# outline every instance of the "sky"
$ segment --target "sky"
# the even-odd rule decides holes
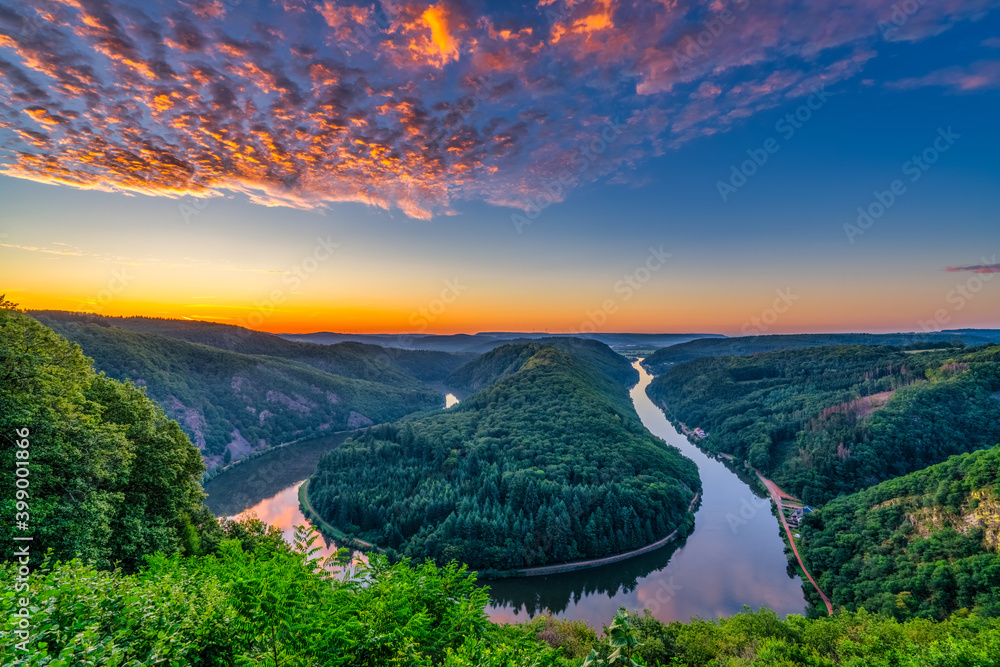
[[[1000,326],[1000,130],[1000,0],[842,0],[836,4],[810,1],[544,0],[536,2],[243,0],[112,2],[97,0],[0,1],[0,292],[23,307],[212,320],[276,332],[632,331],[755,334],[809,331],[907,331]]]

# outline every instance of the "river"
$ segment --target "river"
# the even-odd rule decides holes
[[[649,609],[656,618],[667,621],[734,615],[746,605],[756,609],[764,604],[782,615],[804,612],[806,605],[799,576],[789,576],[778,521],[771,512],[769,501],[754,493],[749,486],[721,462],[701,451],[675,429],[645,393],[652,377],[636,362],[641,381],[630,392],[636,411],[648,429],[697,463],[704,490],[691,535],[652,553],[615,564],[558,575],[488,582],[493,600],[487,611],[492,619],[499,622],[521,621],[546,611],[563,618],[583,620],[598,628],[609,621],[619,607],[636,610]],[[234,515],[244,508],[276,526],[290,539],[296,524],[308,523],[298,507],[297,488],[312,472],[321,455],[344,441],[346,433],[287,446],[234,467],[206,484],[208,506],[218,515]],[[448,407],[459,399],[449,395]],[[329,553],[336,545],[328,544],[324,552]]]

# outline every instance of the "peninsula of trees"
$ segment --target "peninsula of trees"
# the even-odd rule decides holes
[[[323,457],[308,487],[311,505],[332,525],[402,556],[432,559],[442,564],[455,559],[477,569],[506,571],[533,566],[602,557],[639,548],[692,525],[688,507],[700,487],[696,465],[647,431],[634,411],[622,379],[632,377],[627,363],[601,344],[604,354],[590,348],[592,358],[603,357],[605,368],[554,345],[532,343],[497,347],[457,374],[490,385],[447,411],[412,417],[393,424],[372,428]]]

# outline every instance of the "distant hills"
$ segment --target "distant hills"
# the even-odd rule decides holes
[[[853,345],[778,351],[739,357],[705,357],[671,367],[650,384],[647,394],[673,418],[709,432],[699,446],[745,460],[792,494],[812,505],[942,461],[947,457],[1000,443],[1000,403],[992,394],[1000,389],[1000,345],[969,349],[951,348],[912,354],[894,347]]]
[[[721,338],[722,334],[682,333],[648,334],[626,333],[591,333],[561,334],[510,332],[486,332],[474,334],[435,335],[425,334],[349,334],[325,332],[303,334],[278,334],[283,338],[292,341],[318,343],[327,345],[343,342],[355,342],[368,343],[393,348],[455,352],[483,353],[499,345],[508,343],[571,337],[599,341],[621,352],[631,349],[647,351],[703,338]]]
[[[707,356],[739,356],[772,351],[836,345],[882,345],[901,346],[942,344],[975,346],[990,343],[1000,343],[1000,329],[963,329],[935,332],[891,333],[886,334],[852,333],[785,334],[726,338],[701,338],[666,347],[645,358],[644,365],[654,374],[659,373],[671,365]]]
[[[227,325],[146,318],[112,318],[54,311],[35,311],[28,314],[79,346],[94,360],[96,369],[116,379],[134,381],[177,422],[201,451],[209,471],[259,451],[284,442],[395,420],[410,413],[444,405],[442,393],[425,383],[440,381],[471,357],[437,352],[394,350],[355,343],[325,346],[291,342],[279,337]]]

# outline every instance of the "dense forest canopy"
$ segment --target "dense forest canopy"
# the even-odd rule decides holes
[[[291,341],[276,335],[235,326],[210,322],[142,317],[114,317],[64,311],[27,311],[30,315],[58,331],[67,323],[93,324],[102,327],[116,327],[143,334],[155,334],[248,355],[261,355],[300,362],[339,376],[405,386],[416,385],[418,381],[440,381],[461,364],[471,359],[474,355],[380,347],[376,345],[349,342],[327,345]]]
[[[1000,541],[1000,445],[989,449],[956,456],[947,461],[835,500],[808,516],[801,529],[807,564],[833,603],[851,610],[863,608],[899,618],[922,617],[942,619],[959,610],[974,610],[981,615],[1000,616],[1000,557],[997,552]]]
[[[374,346],[346,343],[331,347],[286,341],[278,337],[227,326],[141,318],[102,318],[86,315],[53,317],[50,313],[35,313],[43,323],[82,347],[84,353],[94,359],[96,368],[119,380],[130,380],[142,387],[174,419],[199,447],[210,470],[267,447],[298,439],[395,420],[409,413],[443,405],[441,393],[422,383],[417,376],[437,378],[454,368],[463,360],[444,353],[389,351]],[[230,351],[222,344],[231,339],[233,349],[250,350],[253,354]],[[135,326],[125,328],[117,325],[125,321]],[[175,334],[150,333],[147,329]]]
[[[836,346],[735,357],[706,357],[672,367],[654,379],[647,392],[672,418],[709,432],[701,446],[743,458],[777,482],[782,488],[812,504],[823,503],[840,494],[853,492],[884,480],[938,463],[951,456],[1000,443],[1000,402],[992,396],[1000,387],[1000,346],[990,346],[970,351],[943,349],[912,353],[886,346]]]
[[[69,559],[79,555],[102,568],[118,561],[125,568],[137,568],[146,554],[195,550],[197,546],[196,525],[214,519],[205,511],[200,480],[205,464],[185,434],[131,382],[120,382],[96,372],[78,347],[32,319],[10,308],[0,309],[0,484],[5,491],[0,497],[0,541],[13,545],[15,507],[14,478],[16,441],[26,440],[30,463],[29,512],[33,535],[32,550],[40,555],[50,548],[56,558]]]
[[[594,366],[606,375],[625,385],[635,384],[638,380],[638,373],[622,356],[614,352],[606,345],[597,341],[570,337],[550,337],[541,342],[520,340],[492,350],[464,364],[449,375],[446,381],[450,386],[471,391],[477,391],[493,384],[500,379],[518,371],[529,358],[539,350],[541,345],[549,345],[563,349],[575,357]]]
[[[557,347],[532,344],[501,347],[484,357],[482,371],[470,375],[483,378],[491,368],[500,379],[448,411],[372,428],[323,457],[308,489],[312,505],[324,518],[341,529],[403,555],[445,562],[454,559],[479,569],[502,570],[605,556],[641,547],[692,525],[688,507],[700,485],[695,465],[648,432],[635,414],[625,386],[615,377]]]
[[[945,346],[983,345],[993,342],[1000,343],[1000,330],[983,329],[918,333],[875,334],[865,333],[831,334],[788,334],[749,336],[719,339],[700,339],[663,348],[645,358],[644,365],[654,374],[661,373],[673,365],[708,356],[742,356],[782,350],[789,350],[840,345],[880,345],[931,348]]]
[[[617,665],[805,665],[850,667],[987,666],[1000,654],[1000,620],[983,617],[996,607],[996,523],[967,521],[997,514],[998,449],[978,452],[830,503],[803,527],[808,542],[816,542],[814,566],[828,569],[823,580],[845,606],[885,606],[887,614],[843,611],[830,618],[810,619],[749,610],[726,619],[668,623],[620,609],[601,634],[581,622],[542,617],[518,625],[493,625],[484,613],[489,594],[462,565],[390,563],[377,554],[347,570],[343,551],[334,558],[341,568],[336,576],[312,559],[317,537],[302,528],[289,546],[278,530],[255,519],[217,522],[202,506],[199,453],[175,423],[134,385],[97,374],[79,348],[0,299],[0,486],[11,489],[17,451],[30,451],[31,558],[29,588],[15,589],[25,567],[6,549],[0,563],[0,626],[3,663],[53,667],[145,665],[304,667],[569,667]],[[488,455],[493,439],[517,438],[511,471],[520,457],[531,457],[530,476],[622,487],[622,493],[659,484],[685,502],[698,480],[677,481],[695,472],[687,461],[642,430],[620,383],[556,348],[540,347],[517,370],[450,412],[405,420],[397,434],[452,435],[445,417],[456,416],[455,432],[475,422],[475,452]],[[531,446],[566,436],[561,428],[575,421],[595,432],[583,445],[583,469],[565,455],[577,449],[576,439],[550,449]],[[526,420],[507,437],[500,432],[508,417],[533,417],[529,407],[538,399],[554,417],[537,422],[537,440],[529,440]],[[15,503],[0,496],[0,538],[10,545]],[[24,649],[15,648],[24,609],[31,609]],[[459,445],[452,471],[462,469],[474,448]],[[392,440],[374,439],[357,447],[399,448]],[[943,376],[962,370],[946,365],[934,372]],[[930,613],[913,606],[924,596]],[[24,449],[12,435],[27,432]],[[914,582],[897,590],[912,569]],[[597,448],[605,437],[615,448]],[[430,457],[445,453],[428,446]]]

